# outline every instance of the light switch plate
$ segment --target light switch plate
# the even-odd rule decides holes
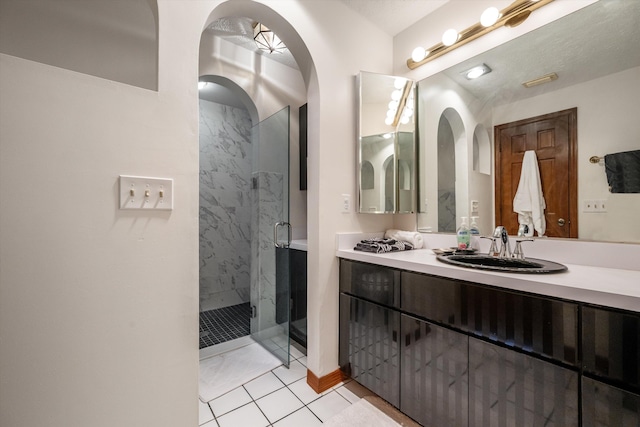
[[[168,178],[160,178],[120,175],[120,209],[165,210],[173,210],[173,180]]]

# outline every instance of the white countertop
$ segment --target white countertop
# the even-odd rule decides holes
[[[305,239],[295,239],[297,240],[292,240],[289,247],[296,250],[307,251],[307,240]]]
[[[470,269],[458,267],[440,262],[430,249],[423,249],[379,254],[356,251],[341,245],[336,252],[336,256],[346,259],[364,262],[410,271],[429,274],[515,290],[627,310],[640,312],[640,271],[569,264],[567,272],[552,274],[525,274],[503,273]]]

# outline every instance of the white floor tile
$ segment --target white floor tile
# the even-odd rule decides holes
[[[203,401],[198,400],[199,412],[199,425],[202,425],[214,419],[214,417],[210,408],[208,404],[201,402]]]
[[[220,397],[213,400],[209,403],[216,417],[219,417],[252,401],[251,397],[243,387],[239,387]]]
[[[299,359],[302,357],[306,357],[302,351],[298,350],[296,347],[292,346],[290,348],[291,359]]]
[[[303,356],[297,359],[299,362],[305,366],[307,366],[307,356]]]
[[[306,405],[315,400],[321,397],[321,394],[317,394],[306,382],[306,378],[303,378],[289,385],[288,386],[291,391]]]
[[[281,419],[303,407],[303,403],[287,388],[284,388],[267,395],[256,401],[258,406],[266,416],[271,423],[273,423]]]
[[[200,427],[219,427],[218,423],[214,420],[211,421],[206,423],[207,424],[202,424],[202,426]]]
[[[220,427],[267,427],[270,423],[262,413],[255,403],[253,402],[217,418]]]
[[[284,387],[284,385],[271,371],[251,381],[244,385],[245,388],[251,396],[252,398],[256,400],[268,394]]]
[[[361,398],[345,387],[343,386],[342,386],[334,390],[346,399],[351,403],[355,403],[361,399]]]
[[[314,414],[324,422],[334,415],[350,406],[350,402],[336,392],[334,391],[327,394],[309,404],[308,407]]]
[[[285,418],[275,423],[273,427],[314,427],[321,426],[322,422],[307,408],[303,408],[289,415]]]
[[[287,385],[307,376],[307,369],[304,365],[297,361],[292,361],[289,368],[282,366],[277,368],[272,371],[275,375]]]

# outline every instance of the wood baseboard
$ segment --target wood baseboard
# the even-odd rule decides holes
[[[311,370],[307,370],[307,384],[318,394],[338,384],[346,378],[340,369],[336,369],[336,370],[320,378],[315,375]]]

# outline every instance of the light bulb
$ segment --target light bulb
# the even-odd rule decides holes
[[[392,125],[393,121],[393,118],[391,117],[387,117],[385,120],[385,124],[388,125]]]
[[[445,32],[442,37],[442,43],[446,46],[450,46],[454,44],[455,44],[459,37],[459,36],[458,32],[454,29],[450,29],[446,31]]]
[[[403,89],[405,85],[407,80],[403,78],[399,77],[395,79],[394,83],[394,87],[397,89]]]
[[[391,99],[394,101],[398,101],[401,99],[402,95],[402,91],[398,90],[394,90],[391,95]]]
[[[493,25],[497,22],[500,17],[500,13],[498,9],[494,7],[488,7],[482,14],[480,20],[481,24],[485,27],[489,27]]]
[[[405,124],[409,123],[409,117],[403,115],[400,120],[401,124]]]
[[[391,110],[397,110],[399,105],[399,101],[395,101],[393,100],[389,102],[388,107]]]
[[[412,53],[411,57],[414,62],[419,62],[425,59],[428,54],[428,52],[422,47],[416,47],[412,52]]]
[[[393,118],[395,115],[397,110],[388,110],[387,113],[387,117],[389,117]]]

